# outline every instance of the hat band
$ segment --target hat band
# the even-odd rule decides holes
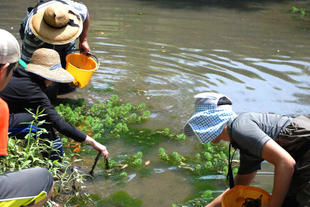
[[[80,16],[72,11],[73,10],[68,10],[68,14],[69,13],[76,16],[77,19],[80,20]]]
[[[79,27],[79,25],[73,22],[75,21],[73,19],[69,19],[69,20],[65,25],[61,26],[56,26],[49,24],[43,17],[44,22],[50,27],[57,29],[61,29],[67,26],[68,25],[69,25],[73,27]]]
[[[49,70],[54,70],[60,68],[62,68],[61,63],[57,63],[59,64],[56,64],[50,67]]]

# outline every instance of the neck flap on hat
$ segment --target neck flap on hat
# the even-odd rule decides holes
[[[189,126],[190,126],[192,132],[200,139],[202,143],[210,142],[221,134],[224,128],[230,119],[236,116],[236,114],[232,109],[231,105],[224,105],[216,107],[215,106],[205,105],[197,105],[195,114],[191,117],[187,124]]]

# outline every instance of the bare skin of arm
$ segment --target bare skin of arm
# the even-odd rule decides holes
[[[273,207],[280,207],[282,204],[288,191],[292,177],[294,172],[294,168],[296,163],[295,161],[286,150],[285,150],[274,141],[273,140],[269,140],[264,146],[262,152],[262,158],[266,160],[275,166],[275,171],[273,189],[271,198],[270,202],[268,206]]]
[[[86,53],[90,52],[90,47],[88,43],[87,37],[88,33],[88,28],[90,23],[90,19],[89,14],[87,18],[83,23],[83,30],[81,34],[80,33],[79,42],[79,48],[82,49],[82,53]]]
[[[294,168],[296,163],[295,161],[286,150],[285,150],[274,141],[272,140],[267,141],[263,147],[262,152],[262,158],[270,163],[274,165],[275,169],[274,182],[272,194],[271,199],[269,205],[264,207],[280,207],[282,204],[288,191],[292,177],[294,172]],[[250,185],[256,174],[256,172],[245,175],[241,175],[237,174],[234,180],[236,185]],[[223,131],[221,135],[211,142],[215,144],[222,140],[225,141],[230,141],[227,131],[227,125]],[[221,207],[221,202],[223,193],[216,198],[216,199],[205,207]],[[228,188],[225,192],[229,190]]]
[[[256,175],[256,171],[250,174],[242,175],[237,174],[234,179],[235,185],[249,185]],[[226,190],[210,203],[205,207],[221,207],[221,203],[222,199],[224,193],[230,189],[226,189]]]
[[[270,202],[268,206],[273,207],[280,207],[283,202],[290,185],[291,179],[294,172],[295,160],[291,157],[287,151],[286,151],[273,140],[269,140],[264,146],[262,152],[262,158],[266,160],[275,166],[274,184],[271,198]],[[235,178],[235,185],[249,185],[254,178],[257,172],[253,172],[253,173],[245,175],[241,175],[237,174]],[[216,198],[216,199],[205,207],[221,207],[221,202],[223,193]],[[228,188],[225,192],[229,190]]]
[[[89,136],[87,134],[87,136],[84,142],[87,144],[91,145],[93,148],[94,149],[101,153],[101,156],[105,156],[103,157],[108,158],[109,154],[108,150],[107,150],[106,146],[103,145],[98,142]]]

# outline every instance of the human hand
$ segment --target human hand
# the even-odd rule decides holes
[[[109,156],[109,153],[106,147],[106,146],[103,145],[87,135],[86,140],[85,138],[85,143],[88,144],[89,144],[96,150],[101,153],[101,156],[104,156],[106,160]]]
[[[90,47],[87,40],[88,39],[83,40],[81,43],[80,41],[79,48],[80,49],[82,54],[86,54],[86,53],[90,52]]]

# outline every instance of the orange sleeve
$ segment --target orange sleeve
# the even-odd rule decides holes
[[[7,155],[7,148],[8,136],[9,118],[9,111],[7,103],[2,99],[0,97],[0,156],[4,156]]]

